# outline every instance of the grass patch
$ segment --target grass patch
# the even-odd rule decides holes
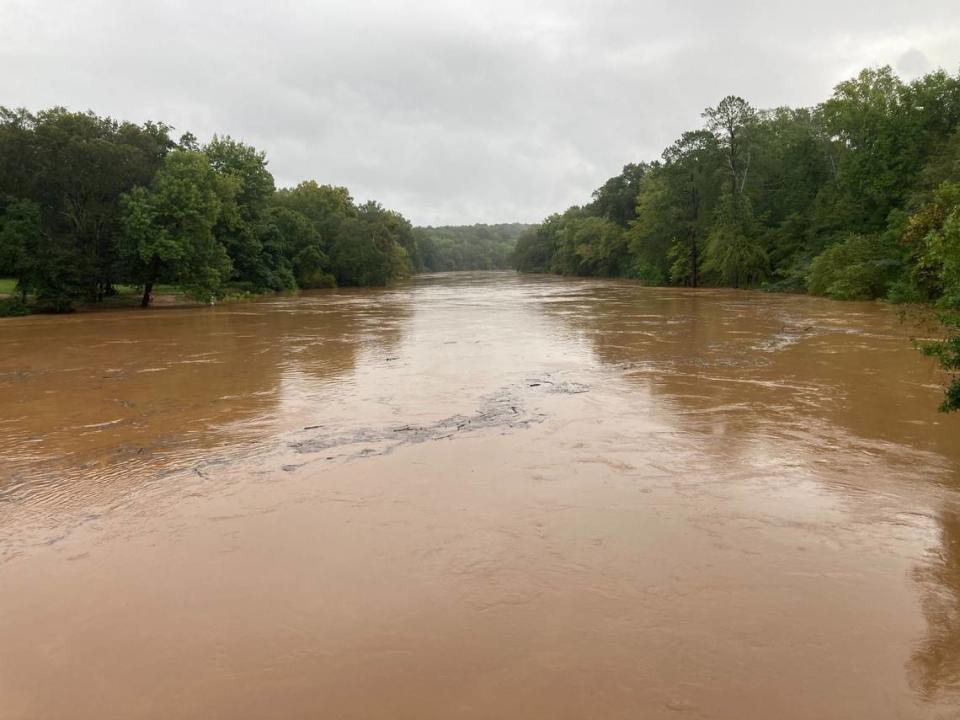
[[[139,307],[142,298],[143,286],[119,284],[114,285],[115,294],[105,296],[101,302],[94,303],[77,300],[75,307],[81,310],[111,309]],[[36,309],[22,302],[15,291],[17,281],[12,278],[0,278],[0,317],[25,315]],[[156,284],[153,289],[154,305],[163,306],[194,305],[198,303],[184,293],[183,289],[177,285],[167,284]],[[225,285],[220,301],[224,302],[248,299],[257,297],[270,291],[260,291],[250,283],[242,282],[233,282]]]
[[[113,287],[119,296],[133,295],[142,296],[143,290],[143,286],[118,284]],[[156,284],[153,289],[153,295],[182,295],[182,290],[177,285]]]

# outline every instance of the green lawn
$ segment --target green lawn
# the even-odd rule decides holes
[[[143,286],[126,285],[117,283],[114,287],[119,295],[141,295],[143,291]],[[175,285],[158,284],[154,286],[153,294],[181,294],[182,292],[179,287]]]
[[[116,295],[104,298],[103,304],[107,306],[119,306],[134,305],[138,303],[143,291],[143,287],[131,285],[115,284]],[[165,296],[172,295],[177,296],[179,303],[185,299],[181,288],[175,285],[163,284],[156,284],[153,290],[154,296]],[[12,278],[6,278],[0,277],[0,298],[15,294],[16,280]],[[228,297],[244,296],[252,291],[244,283],[233,283],[226,286]]]

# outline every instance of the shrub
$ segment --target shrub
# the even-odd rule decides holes
[[[828,248],[814,259],[810,267],[807,285],[808,290],[811,294],[828,296],[837,299],[872,299],[886,296],[891,283],[896,279],[902,265],[896,248],[876,237],[857,235],[850,235],[844,240]]]
[[[31,312],[30,308],[19,298],[12,298],[0,298],[0,317],[9,317],[29,315]]]

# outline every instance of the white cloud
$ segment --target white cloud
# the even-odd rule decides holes
[[[652,159],[683,130],[699,125],[701,110],[731,91],[761,106],[811,104],[825,98],[833,85],[866,65],[892,64],[909,77],[940,64],[955,72],[960,64],[960,3],[942,0],[859,2],[677,2],[497,0],[483,3],[454,0],[253,3],[249,0],[140,3],[121,0],[0,0],[0,104],[36,109],[59,104],[135,120],[160,119],[205,138],[218,131],[243,139],[266,151],[279,184],[310,178],[349,186],[358,199],[375,198],[406,213],[415,223],[533,220],[588,198],[590,191],[631,160]]]

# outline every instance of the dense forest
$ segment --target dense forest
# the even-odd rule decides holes
[[[741,97],[729,96],[703,112],[704,126],[685,132],[656,161],[630,164],[593,193],[591,202],[551,216],[519,238],[514,265],[523,272],[632,277],[651,285],[752,287],[810,293],[841,299],[884,299],[932,304],[943,311],[942,319],[952,330],[960,330],[954,311],[960,308],[960,77],[940,70],[906,83],[887,67],[867,70],[835,87],[833,95],[816,107],[757,110]],[[960,336],[922,346],[949,370],[960,370]],[[944,409],[960,409],[960,379],[949,387]]]
[[[517,223],[488,225],[419,227],[414,230],[421,269],[427,271],[484,270],[510,269],[513,265],[513,254],[518,237],[533,226]]]
[[[276,189],[263,152],[228,137],[215,137],[203,146],[189,133],[173,141],[170,126],[149,122],[141,125],[55,108],[37,113],[0,108],[0,277],[14,277],[16,296],[3,302],[6,315],[34,310],[67,311],[79,303],[97,303],[117,293],[119,287],[138,287],[144,305],[149,305],[154,287],[168,283],[200,301],[209,301],[238,288],[252,292],[347,285],[381,285],[422,268],[412,225],[399,214],[373,202],[357,204],[347,189],[306,181],[293,188]]]

